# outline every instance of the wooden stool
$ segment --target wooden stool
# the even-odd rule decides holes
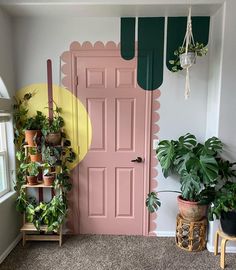
[[[206,235],[207,219],[205,218],[199,221],[190,221],[183,219],[181,215],[179,214],[177,215],[176,236],[176,245],[181,248],[188,251],[200,251],[204,249],[205,249],[206,243]]]
[[[225,250],[226,244],[228,240],[232,241],[236,241],[236,237],[230,236],[226,234],[219,229],[216,231],[215,238],[214,255],[217,255],[218,253],[218,249],[219,235],[222,238],[221,243],[221,253],[220,262],[220,266],[223,270],[225,267]]]

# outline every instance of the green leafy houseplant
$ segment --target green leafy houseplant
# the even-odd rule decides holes
[[[26,124],[28,116],[28,108],[27,108],[29,100],[32,98],[33,94],[31,93],[26,93],[22,99],[17,99],[15,96],[15,103],[13,106],[13,117],[14,137],[14,143],[17,144],[21,145],[24,137],[24,128]]]
[[[46,117],[41,111],[37,111],[35,116],[27,118],[26,122],[25,120],[24,129],[27,130],[41,130],[43,127],[46,121]]]
[[[37,176],[39,173],[39,169],[41,165],[40,163],[35,162],[31,162],[29,163],[23,163],[19,166],[22,168],[23,172],[24,172],[29,176]]]
[[[180,63],[180,55],[185,53],[186,48],[181,46],[173,52],[176,58],[172,60],[169,60],[169,62],[172,66],[172,72],[177,72],[180,70],[182,70]],[[193,53],[197,56],[201,57],[207,54],[208,50],[208,49],[203,43],[199,43],[197,41],[195,45],[191,44],[190,44],[188,48],[188,52],[192,52]]]
[[[234,182],[227,181],[216,193],[215,199],[214,200],[209,210],[208,215],[209,220],[213,221],[215,216],[218,219],[220,219],[221,227],[223,231],[224,232],[229,235],[236,236],[236,183]]]
[[[29,154],[35,154],[39,152],[42,154],[42,164],[35,162],[29,162],[29,158],[25,154],[25,143],[22,135],[19,140],[14,140],[18,151],[17,151],[16,156],[18,160],[17,177],[15,189],[18,193],[18,195],[16,207],[18,211],[26,213],[27,222],[32,222],[39,231],[42,225],[47,225],[47,231],[58,231],[62,223],[68,209],[67,202],[67,192],[71,189],[69,164],[75,160],[76,156],[71,146],[71,142],[67,138],[66,133],[62,132],[62,128],[64,125],[64,120],[61,116],[61,109],[56,106],[53,120],[49,123],[49,119],[40,112],[38,112],[34,117],[29,117],[28,114],[27,102],[22,102],[22,107],[24,104],[24,125],[20,117],[15,117],[15,127],[22,127],[20,131],[23,136],[25,127],[30,128],[41,128],[42,133],[46,135],[40,137],[40,141],[34,140],[34,144],[31,145],[28,143]],[[29,175],[37,174],[43,168],[43,177],[54,176],[53,182],[49,184],[57,189],[56,196],[53,196],[50,202],[37,202],[35,198],[27,197],[25,190],[26,177],[30,177]],[[63,139],[60,145],[52,145],[47,142],[45,138],[48,132],[53,132],[58,130]],[[35,182],[31,184],[38,184],[38,179],[37,176]],[[17,106],[16,111],[19,110]]]
[[[48,118],[44,125],[42,129],[42,132],[45,137],[46,141],[49,145],[60,145],[61,141],[62,133],[62,128],[63,128],[65,124],[64,120],[61,115],[62,111],[62,108],[58,107],[54,101],[54,103],[56,107],[54,111],[53,109],[53,117],[52,119]]]
[[[180,179],[182,200],[183,199],[187,201],[197,202],[200,204],[208,204],[214,200],[216,185],[233,176],[235,173],[232,167],[234,164],[222,159],[220,153],[223,148],[222,142],[216,137],[209,138],[204,144],[198,143],[195,136],[191,134],[182,135],[178,140],[164,140],[160,142],[156,151],[158,159],[160,163],[164,177],[167,178],[172,173],[178,175]],[[152,212],[156,211],[160,205],[160,202],[156,193],[152,192],[147,196],[146,205],[151,213]]]
[[[215,198],[211,207],[209,210],[209,214],[208,216],[211,221],[214,219],[214,215],[217,219],[221,218],[222,213],[223,213],[236,210],[236,183],[230,182],[228,182],[220,188],[216,194]]]

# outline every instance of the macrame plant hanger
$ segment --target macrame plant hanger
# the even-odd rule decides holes
[[[188,55],[188,50],[190,45],[196,46],[195,45],[192,30],[191,10],[191,6],[190,5],[188,15],[186,32],[182,46],[184,49],[185,47],[185,51],[184,55],[186,59]],[[188,98],[190,94],[190,79],[189,68],[193,65],[194,61],[185,61],[184,65],[181,65],[183,69],[186,69],[186,73],[185,90],[185,99],[189,99]]]

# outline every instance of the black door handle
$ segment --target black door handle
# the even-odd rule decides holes
[[[131,161],[131,162],[135,162],[140,163],[143,161],[141,157],[137,157],[136,159],[132,160]]]

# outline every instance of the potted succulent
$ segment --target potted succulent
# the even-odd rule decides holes
[[[44,163],[43,166],[43,181],[45,186],[52,186],[55,179],[55,172],[52,172],[52,169],[49,163]]]
[[[62,109],[56,105],[56,109],[53,112],[53,118],[51,119],[48,118],[47,121],[46,121],[42,131],[46,139],[46,141],[48,144],[53,146],[60,145],[62,136],[61,132],[64,125],[64,120],[61,116]]]
[[[214,215],[217,219],[220,219],[220,221],[223,232],[227,234],[235,237],[236,235],[236,183],[230,182],[228,182],[224,185],[223,185],[216,194],[215,198],[210,209],[209,210],[209,214],[208,216],[211,221],[214,219]]]
[[[25,132],[25,142],[30,146],[36,146],[39,144],[41,136],[41,130],[46,120],[46,116],[41,113],[43,112],[37,111],[36,115],[32,117],[27,118],[27,119],[24,126]]]
[[[39,173],[40,163],[36,162],[31,162],[29,163],[24,163],[20,164],[20,168],[22,169],[25,174],[26,172],[26,178],[29,185],[34,185],[38,184],[38,177]]]
[[[225,177],[231,177],[234,173],[231,163],[222,159],[219,154],[223,148],[222,142],[216,137],[209,138],[204,144],[198,143],[195,136],[190,134],[186,134],[177,140],[164,140],[159,143],[157,150],[157,157],[161,165],[164,177],[167,178],[172,172],[178,175],[180,179],[181,188],[181,194],[178,198],[178,203],[180,214],[187,220],[194,221],[201,220],[206,214],[209,203],[214,200],[215,192],[215,188],[217,184],[222,183]],[[152,192],[147,196],[146,205],[150,212],[157,210],[160,205],[160,202],[156,193]]]
[[[195,45],[191,44],[188,46],[187,54],[186,52],[186,48],[182,46],[181,46],[176,50],[174,52],[175,57],[176,55],[176,59],[168,61],[172,66],[172,71],[175,72],[176,72],[182,69],[183,68],[189,67],[195,63],[196,63],[196,57],[199,56],[201,57],[202,56],[206,55],[208,51],[208,48],[202,43],[198,43],[197,41]]]

